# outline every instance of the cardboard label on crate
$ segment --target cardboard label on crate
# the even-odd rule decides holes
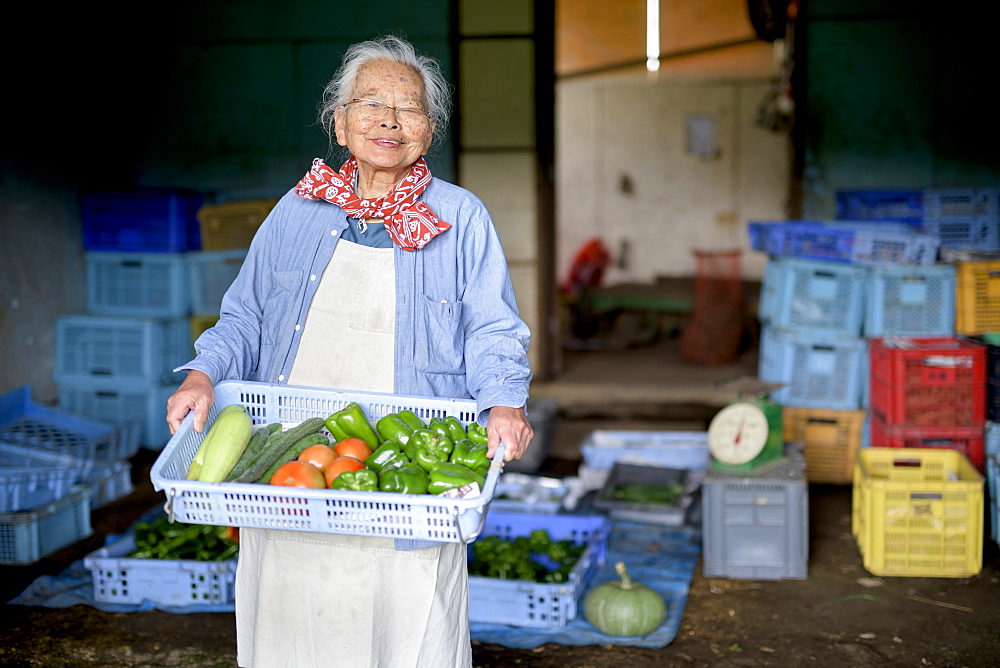
[[[470,484],[448,490],[436,496],[447,498],[474,498],[479,496],[481,492],[480,485],[476,482],[469,483]]]
[[[973,359],[969,356],[940,356],[930,355],[923,360],[926,366],[942,368],[972,368],[973,364]]]

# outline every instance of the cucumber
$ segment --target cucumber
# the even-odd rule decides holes
[[[260,456],[264,449],[265,445],[273,434],[281,431],[282,427],[281,423],[271,423],[255,430],[243,455],[237,463],[226,479],[227,482],[237,481]]]
[[[293,427],[283,430],[276,431],[268,437],[257,457],[238,478],[234,478],[231,482],[256,482],[271,465],[278,458],[297,441],[307,435],[319,432],[325,426],[322,418],[317,417],[308,419]]]
[[[281,466],[296,459],[305,449],[313,445],[320,444],[330,445],[330,439],[324,434],[317,432],[304,436],[286,449],[272,464],[262,476],[256,481],[262,483],[267,484]]]

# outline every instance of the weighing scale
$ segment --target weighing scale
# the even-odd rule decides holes
[[[745,474],[769,470],[785,462],[782,434],[782,406],[770,402],[769,395],[783,385],[766,383],[750,378],[740,378],[717,385],[716,389],[736,392],[737,400],[722,408],[711,420],[707,434],[710,453],[713,458],[712,471]]]

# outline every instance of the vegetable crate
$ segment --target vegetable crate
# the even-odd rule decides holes
[[[552,540],[571,540],[577,544],[585,544],[587,548],[574,566],[567,581],[562,583],[538,583],[531,581],[469,576],[470,604],[470,621],[540,628],[559,628],[576,618],[579,602],[589,583],[606,558],[610,523],[606,518],[599,516],[560,515],[493,512],[487,518],[481,536],[491,535],[506,539],[529,535],[532,530],[545,528]]]
[[[758,377],[763,382],[784,384],[782,388],[771,394],[771,400],[784,406],[824,408],[836,410],[857,410],[861,408],[868,369],[867,342],[860,338],[819,337],[765,325],[762,329],[758,367]]]
[[[876,447],[895,448],[950,449],[961,453],[975,466],[981,470],[985,461],[985,431],[983,427],[958,426],[935,426],[921,427],[886,425],[879,420],[872,418],[869,424],[871,445]]]
[[[1000,260],[987,260],[984,261],[961,262],[956,265],[956,333],[964,335],[979,335],[985,332],[1000,331]]]
[[[31,400],[31,386],[22,386],[0,396],[0,442],[23,446],[72,456],[84,466],[98,459],[110,459],[117,455],[119,433],[113,425],[89,419],[78,414],[41,405]]]
[[[923,218],[923,192],[917,188],[912,190],[852,190],[838,191],[835,196],[836,204],[836,218],[842,220],[860,220],[893,221],[919,225]]]
[[[527,403],[527,417],[534,431],[534,437],[525,455],[520,459],[505,463],[505,471],[531,473],[537,471],[547,456],[552,446],[558,416],[559,406],[557,401],[552,399],[529,399]]]
[[[930,265],[936,262],[940,242],[935,236],[921,232],[906,224],[888,223],[832,221],[778,221],[774,222],[750,222],[748,228],[752,248],[772,255],[794,257],[811,260],[868,265]]]
[[[201,249],[207,251],[239,249],[247,249],[259,227],[279,199],[251,199],[234,201],[217,204],[205,204],[196,212],[201,234]]]
[[[688,472],[682,469],[630,464],[615,463],[604,485],[594,501],[595,508],[605,511],[614,519],[629,520],[672,526],[683,525],[692,500]]]
[[[33,466],[11,466],[4,463],[6,446],[0,443],[0,513],[5,513],[26,510],[50,503],[68,494],[78,476],[77,471],[69,466],[59,466],[48,464],[36,459]]]
[[[903,336],[919,337],[952,336],[954,332],[955,310],[955,271],[953,265],[936,265],[929,267],[873,267],[870,271],[865,302],[864,333],[866,337]]]
[[[247,254],[247,249],[193,252],[186,255],[189,277],[191,312],[199,314],[219,314],[222,298],[239,273]]]
[[[85,256],[86,267],[87,309],[90,313],[104,315],[164,318],[188,316],[190,311],[190,293],[185,253],[141,253],[87,252]]]
[[[963,454],[952,450],[913,449],[904,451],[891,448],[870,447],[859,452],[853,481],[852,528],[866,569],[874,575],[885,576],[942,577],[969,577],[980,573],[982,565],[984,506],[983,479]]]
[[[193,349],[189,323],[183,318],[160,319],[83,315],[58,317],[56,324],[56,347],[55,378],[106,378],[158,382],[176,379],[178,383],[184,378],[172,370],[191,359]]]
[[[174,253],[198,249],[200,245],[200,233],[196,214],[204,199],[200,193],[175,189],[156,189],[150,188],[129,192],[97,192],[84,195],[81,204],[85,251],[102,251]]]
[[[805,459],[807,479],[811,482],[821,483],[848,484],[852,481],[855,457],[861,445],[866,412],[862,410],[838,410],[784,407],[782,432],[785,442],[801,442]]]
[[[780,292],[775,295],[773,302],[776,307],[770,321],[772,326],[820,336],[838,336],[857,337],[861,335],[868,270],[859,266],[790,258],[785,258],[777,269],[784,275],[779,279]]]
[[[90,521],[90,491],[82,487],[77,487],[68,494],[47,505],[28,510],[0,514],[0,564],[31,564],[60,549],[90,536],[92,532]]]
[[[178,387],[179,383],[160,384],[141,382],[117,382],[107,379],[67,379],[58,381],[60,406],[66,410],[98,420],[117,425],[124,429],[129,425],[139,424],[141,430],[138,441],[142,448],[160,450],[170,438],[169,428],[165,420],[166,404],[169,397]],[[110,459],[101,458],[104,462]]]
[[[708,445],[707,432],[684,432],[595,430],[590,433],[581,445],[583,464],[580,468],[579,476],[583,487],[589,489],[599,489],[604,485],[615,463],[648,465],[697,471],[707,470],[711,460]]]
[[[195,452],[222,408],[239,403],[247,407],[255,426],[279,422],[288,427],[314,417],[324,418],[356,401],[373,423],[387,414],[409,408],[426,422],[433,417],[455,416],[464,426],[474,421],[477,413],[475,401],[431,398],[308,388],[264,383],[224,381],[215,386],[215,400],[203,433],[194,432],[190,414],[162,450],[150,472],[155,490],[165,492],[170,516],[178,521],[197,524],[262,528],[394,538],[400,547],[415,547],[427,542],[471,542],[480,532],[502,468],[502,449],[497,449],[482,493],[474,498],[448,498],[426,494],[419,495],[322,489],[302,489],[246,483],[208,483],[184,479]]]
[[[84,566],[92,573],[95,600],[99,602],[129,604],[135,604],[147,601],[158,604],[181,606],[200,604],[232,604],[235,599],[235,580],[237,559],[222,561],[207,561],[127,558],[136,546],[134,536],[130,534],[84,557]]]
[[[757,476],[708,471],[702,484],[703,572],[705,577],[764,580],[806,579],[808,562],[808,497],[804,462],[799,458],[790,458],[782,466],[768,469]]]
[[[978,343],[953,337],[921,338],[893,338],[873,338],[869,342],[870,393],[869,406],[873,418],[891,426],[982,426],[985,420],[985,347]]]

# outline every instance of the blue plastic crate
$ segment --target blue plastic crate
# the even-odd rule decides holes
[[[30,510],[7,513],[0,513],[0,564],[31,564],[60,549],[92,535],[92,527],[90,521],[90,490],[77,486],[73,491],[50,504]]]
[[[191,299],[191,312],[197,314],[219,314],[222,298],[238,275],[247,254],[247,249],[236,249],[234,250],[204,251],[189,253],[186,257],[188,264]]]
[[[125,382],[106,379],[67,379],[58,383],[60,408],[121,427],[136,423],[141,424],[140,446],[148,449],[161,450],[170,439],[169,427],[166,422],[166,403],[171,394],[179,387],[179,383],[157,384],[138,382]]]
[[[930,220],[954,220],[985,219],[995,223],[1000,217],[1000,188],[990,187],[986,188],[928,188],[923,190],[924,214],[923,219],[925,223]]]
[[[917,337],[936,336],[953,336],[955,331],[956,272],[954,265],[938,265],[929,267],[872,267],[867,285],[866,312],[864,320],[864,334],[868,337],[899,336]]]
[[[131,252],[183,252],[200,248],[200,229],[196,215],[203,201],[201,193],[186,190],[149,188],[128,192],[97,192],[84,194],[81,205],[85,250]]]
[[[87,252],[85,256],[87,275],[87,309],[91,314],[160,318],[187,317],[190,313],[190,296],[188,271],[184,253],[141,253]]]
[[[780,290],[773,301],[773,313],[769,321],[773,326],[821,336],[861,337],[864,312],[864,300],[869,269],[861,266],[791,258],[785,258],[777,269],[782,275],[779,280]]]
[[[1000,223],[996,219],[980,218],[967,218],[935,219],[925,220],[923,226],[927,232],[936,236],[940,239],[942,247],[961,250],[995,250],[1000,248]]]
[[[990,531],[991,537],[994,542],[1000,544],[1000,512],[998,512],[998,505],[1000,505],[1000,461],[997,454],[991,454],[987,456],[986,463],[987,480],[989,503],[989,517],[991,526]]]
[[[31,398],[31,386],[22,386],[0,396],[0,442],[25,446],[72,456],[82,461],[92,461],[116,448],[118,441],[118,433],[114,425],[94,420],[73,411],[60,410],[35,403]]]
[[[768,259],[762,280],[758,308],[758,320],[762,323],[771,323],[779,309],[785,274],[782,257],[773,256]]]
[[[920,231],[910,225],[901,223],[868,221],[776,221],[749,223],[751,247],[775,256],[784,256],[815,260],[870,265],[893,265],[897,264],[928,265],[936,262],[940,242],[934,235]]]
[[[764,325],[761,336],[758,376],[763,382],[784,384],[782,388],[772,393],[771,399],[780,405],[837,410],[857,410],[863,408],[862,401],[867,376],[868,348],[866,340],[860,338],[832,337],[819,337]]]
[[[132,465],[127,461],[118,461],[105,464],[97,464],[91,472],[81,483],[91,491],[91,509],[98,509],[130,494],[135,490],[132,481]]]
[[[69,493],[78,476],[76,470],[68,466],[56,466],[37,462],[30,466],[11,466],[0,463],[0,513],[27,510],[53,502]],[[0,449],[7,447],[0,443]],[[4,458],[0,451],[0,461]]]
[[[580,598],[591,580],[606,558],[610,522],[602,516],[590,516],[489,512],[480,537],[493,535],[507,540],[529,535],[532,530],[545,528],[552,540],[569,540],[588,546],[571,572],[567,582],[548,584],[519,580],[509,580],[469,575],[470,606],[469,611],[470,621],[527,627],[546,628],[561,627],[576,617]]]
[[[56,347],[55,378],[109,378],[154,382],[183,381],[183,374],[175,374],[173,369],[190,360],[193,354],[190,323],[187,318],[140,318],[117,316],[75,315],[59,317],[56,323]]]
[[[899,190],[845,190],[836,192],[836,218],[842,220],[860,220],[893,221],[914,224],[919,224],[923,218],[923,192],[919,189],[903,189]]]

